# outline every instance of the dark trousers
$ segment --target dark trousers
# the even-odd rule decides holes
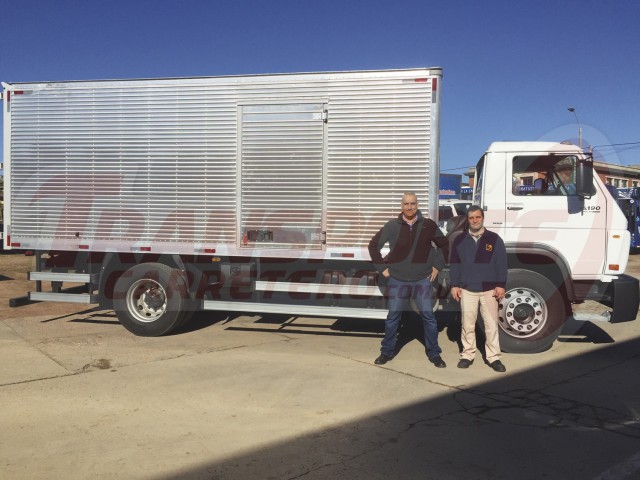
[[[432,305],[432,287],[429,278],[416,281],[404,281],[389,277],[387,291],[389,312],[385,324],[385,334],[381,346],[381,353],[390,356],[395,356],[396,339],[403,312],[412,310],[410,303],[412,298],[423,322],[425,345],[428,357],[432,359],[442,353],[438,343],[438,328]]]

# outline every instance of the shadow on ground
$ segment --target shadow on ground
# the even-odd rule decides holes
[[[254,315],[255,321],[239,326],[233,321],[248,314],[210,311],[195,312],[187,323],[169,334],[178,335],[205,329],[217,324],[223,324],[227,330],[319,335],[333,335],[359,337],[382,337],[384,333],[384,320],[343,318],[337,319],[324,318],[312,319],[287,315],[270,314],[266,315]],[[613,337],[593,322],[570,319],[565,325],[558,339],[559,342],[600,344],[605,343],[614,343]],[[41,320],[45,323],[67,319],[73,323],[105,324],[120,325],[116,315],[112,310],[103,310],[98,307]],[[399,329],[396,350],[398,354],[410,341],[417,340],[424,344],[422,325],[417,315],[410,313],[405,315]],[[441,311],[436,314],[439,332],[445,334],[448,340],[457,344],[461,350],[460,338],[461,330],[459,311]],[[479,350],[484,354],[484,339],[481,329],[477,328]]]
[[[603,347],[589,353],[532,369],[522,373],[496,376],[494,380],[475,386],[450,387],[449,393],[398,409],[385,411],[332,428],[321,429],[260,448],[248,449],[245,453],[155,479],[189,480],[202,479],[441,479],[606,479],[639,478],[640,464],[636,459],[640,450],[640,383],[636,380],[640,365],[640,338],[630,341]],[[390,378],[381,371],[381,378]]]
[[[365,337],[372,336],[382,337],[384,333],[384,320],[360,319],[313,319],[313,321],[299,321],[307,317],[297,317],[289,315],[271,315],[256,316],[256,320],[249,325],[237,326],[233,324],[232,320],[243,315],[233,315],[223,320],[229,323],[228,330],[243,331],[272,332],[292,334],[332,335]],[[613,338],[604,330],[593,322],[577,320],[572,318],[567,321],[557,341],[572,343],[590,343],[597,344],[614,342]],[[396,353],[400,352],[407,344],[414,340],[418,340],[424,344],[424,338],[421,320],[416,315],[409,313],[404,316],[398,332],[398,339],[396,347]],[[444,333],[448,340],[457,344],[459,351],[462,347],[460,342],[461,332],[460,312],[455,311],[438,311],[436,315],[440,334]],[[200,328],[205,328],[211,325],[212,319],[203,320],[197,325],[187,327],[190,331]],[[484,337],[481,328],[477,328],[478,346],[483,354]],[[444,340],[440,335],[440,341]],[[214,318],[213,323],[217,323]]]

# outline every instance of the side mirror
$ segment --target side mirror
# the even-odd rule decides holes
[[[589,198],[595,194],[595,188],[593,180],[594,171],[592,158],[586,158],[584,159],[579,159],[577,164],[576,175],[576,192],[580,197]]]

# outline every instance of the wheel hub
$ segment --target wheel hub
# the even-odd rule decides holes
[[[138,321],[147,323],[155,321],[164,314],[167,306],[167,299],[166,292],[160,284],[152,280],[147,279],[143,279],[136,282],[132,285],[127,293],[127,303],[129,311]]]
[[[150,289],[143,294],[142,299],[147,308],[153,310],[157,310],[163,307],[164,301],[163,297],[162,292],[157,289]]]
[[[535,310],[528,303],[523,305],[516,305],[513,311],[513,317],[514,321],[522,324],[526,324],[532,322],[535,315]]]

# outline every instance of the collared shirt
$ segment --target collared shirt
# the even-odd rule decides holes
[[[418,219],[417,215],[415,216],[414,217],[412,221],[411,221],[405,217],[407,216],[402,215],[402,218],[405,223],[409,226],[411,232],[412,228],[417,221]]]
[[[482,237],[485,232],[485,228],[483,227],[480,231],[479,233],[475,234],[472,233],[470,229],[469,231],[469,235],[476,241],[476,244],[481,237]]]

